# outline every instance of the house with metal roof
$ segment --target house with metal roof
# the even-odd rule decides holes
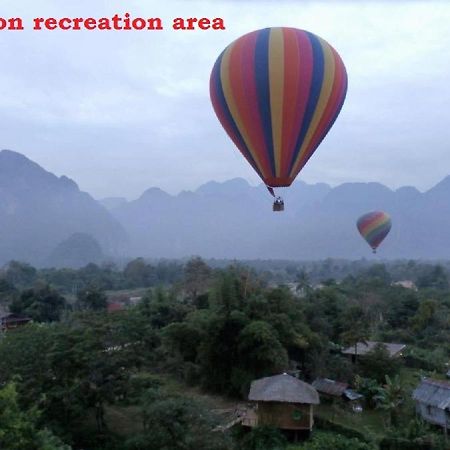
[[[405,349],[406,345],[404,344],[391,343],[387,343],[372,341],[368,341],[364,342],[358,342],[355,347],[355,344],[341,351],[343,354],[348,355],[352,357],[352,359],[355,358],[355,355],[359,356],[363,356],[372,351],[380,344],[384,346],[389,354],[391,358],[397,357],[402,355],[402,351]]]
[[[335,397],[339,398],[343,396],[345,391],[348,389],[349,385],[346,383],[340,382],[326,378],[317,378],[311,385],[321,394],[330,397]]]
[[[439,425],[447,429],[450,427],[450,382],[427,378],[422,380],[420,384],[413,392],[412,397],[416,403],[416,412],[426,421],[433,424]]]
[[[250,401],[255,402],[255,406],[252,410],[248,410],[242,421],[242,425],[252,427],[264,425],[278,428],[284,430],[291,430],[295,431],[304,430],[311,431],[313,426],[313,406],[320,403],[318,392],[313,386],[285,373],[283,374],[259,379],[252,382],[248,398]]]

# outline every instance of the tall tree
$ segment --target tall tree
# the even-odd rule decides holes
[[[62,313],[67,306],[65,298],[47,284],[40,283],[33,288],[24,290],[21,294],[15,297],[10,306],[10,311],[14,313],[29,316],[34,320],[40,322],[49,322],[58,321],[60,318]]]
[[[355,363],[357,360],[357,343],[366,343],[370,333],[368,321],[361,306],[351,306],[344,314],[343,326],[345,331],[341,335],[343,342],[348,345],[354,347],[354,353]]]
[[[388,422],[389,426],[398,426],[398,411],[403,402],[404,396],[404,390],[399,376],[397,375],[391,379],[387,374],[385,380],[385,385],[379,389],[378,396],[374,397],[378,404],[377,406],[388,413],[389,420]]]

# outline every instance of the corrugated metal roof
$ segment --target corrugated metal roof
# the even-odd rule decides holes
[[[351,389],[346,389],[344,393],[344,395],[348,400],[352,401],[357,400],[363,398],[363,395],[358,393]]]
[[[361,342],[357,343],[357,355],[364,355],[371,351],[375,348],[377,344],[383,344],[386,348],[392,358],[401,351],[407,346],[403,344],[387,343],[371,341],[366,341],[366,343]],[[355,355],[355,346],[353,345],[343,350],[342,353],[346,354]]]
[[[347,383],[338,382],[330,379],[324,378],[322,379],[318,378],[311,384],[318,392],[334,396],[340,397],[345,391],[348,387]]]
[[[296,378],[286,374],[282,374],[253,381],[251,384],[248,400],[257,401],[268,401],[294,403],[313,404],[319,404],[320,402],[318,393],[312,386]]]
[[[417,401],[443,410],[450,407],[450,384],[449,382],[431,379],[424,379],[418,387],[413,391],[412,398]]]

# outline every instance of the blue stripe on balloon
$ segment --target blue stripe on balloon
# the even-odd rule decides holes
[[[301,130],[296,142],[289,169],[289,173],[291,172],[296,161],[301,147],[311,123],[320,95],[323,83],[324,75],[324,56],[322,47],[317,37],[311,33],[305,32],[309,39],[311,44],[313,57],[312,55],[313,64],[311,84],[307,105],[301,126]]]
[[[260,115],[261,117],[265,143],[272,172],[271,176],[275,178],[275,159],[273,141],[272,120],[271,113],[270,90],[269,61],[269,49],[270,29],[267,28],[260,31],[257,36],[255,51],[255,80],[259,106]]]

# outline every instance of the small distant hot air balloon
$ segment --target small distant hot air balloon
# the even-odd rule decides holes
[[[384,212],[378,211],[374,211],[363,215],[357,220],[357,227],[361,235],[367,242],[375,254],[378,247],[391,230],[392,223],[389,215]]]
[[[308,161],[332,126],[342,107],[347,92],[347,76],[344,64],[336,51],[324,40],[310,32],[293,28],[280,27],[263,29],[246,34],[229,45],[218,58],[211,73],[210,94],[213,107],[220,122],[232,140],[275,197],[274,210],[284,210],[283,200],[275,195],[273,187],[288,187]]]

